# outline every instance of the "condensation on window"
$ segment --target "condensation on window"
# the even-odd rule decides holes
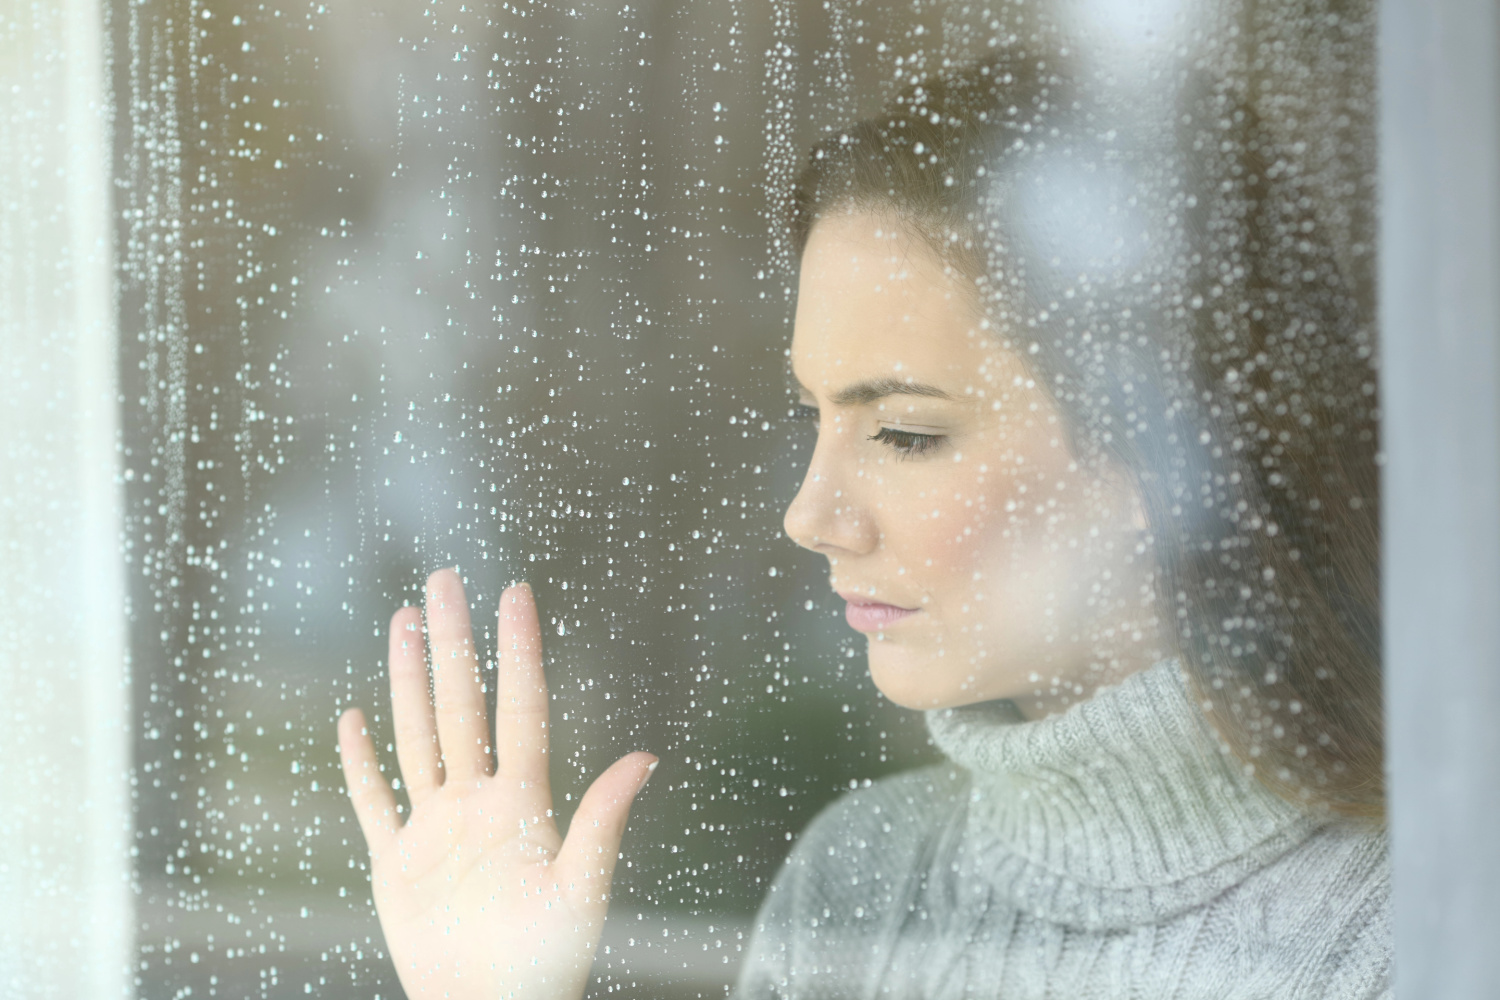
[[[839,794],[938,758],[920,717],[878,693],[821,559],[786,540],[781,523],[814,444],[787,384],[797,265],[785,226],[793,180],[814,144],[873,114],[901,88],[1001,51],[1055,59],[1099,99],[1089,138],[1036,174],[1060,194],[1015,203],[1060,275],[1051,311],[1068,316],[1081,277],[1130,290],[1135,308],[1178,317],[1221,307],[1203,297],[1240,280],[1192,240],[1203,178],[1150,167],[1151,144],[1224,142],[1253,110],[1262,140],[1298,154],[1265,165],[1284,174],[1344,274],[1367,275],[1370,250],[1367,66],[1371,22],[1314,2],[1298,17],[1230,3],[785,0],[595,3],[574,0],[404,3],[178,1],[110,7],[112,56],[131,659],[137,987],[141,997],[401,996],[371,903],[367,852],[344,791],[333,725],[344,708],[364,707],[389,777],[396,775],[385,681],[386,627],[395,608],[420,603],[429,571],[457,566],[469,593],[482,652],[495,644],[493,608],[507,583],[529,580],[537,595],[552,693],[553,792],[565,820],[594,776],[627,750],[650,749],[662,763],[633,813],[592,988],[598,995],[723,997],[745,954],[756,910],[799,830]],[[1235,405],[1237,377],[1274,394],[1263,359],[1226,344],[1210,408]],[[1239,569],[1225,571],[1224,646],[1257,632]],[[1217,514],[1240,496],[1210,462],[1204,494],[1179,498]],[[1182,216],[1143,244],[1141,217]],[[1271,692],[1265,731],[1292,718]]]

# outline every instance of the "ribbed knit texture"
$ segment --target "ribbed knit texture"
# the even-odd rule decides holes
[[[1270,793],[1223,748],[1189,693],[1178,665],[1169,660],[1051,719],[1025,723],[1003,702],[928,713],[929,732],[952,764],[910,772],[843,797],[817,818],[803,835],[765,900],[736,993],[738,998],[969,998],[1087,1000],[1110,998],[1234,1000],[1360,1000],[1390,996],[1389,877],[1385,833],[1374,825],[1313,815]]]

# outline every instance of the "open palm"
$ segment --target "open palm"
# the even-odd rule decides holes
[[[456,572],[444,569],[429,577],[426,606],[432,682],[429,695],[428,654],[417,608],[403,608],[392,618],[389,664],[397,756],[412,808],[403,824],[393,791],[381,773],[363,715],[357,708],[344,713],[338,727],[346,781],[370,851],[373,894],[387,945],[404,988],[410,997],[481,998],[581,998],[605,918],[609,887],[631,803],[656,764],[647,753],[630,753],[603,773],[583,797],[565,840],[554,821],[548,775],[548,699],[534,599],[524,584],[507,589],[500,600],[497,716],[493,742],[463,586]]]

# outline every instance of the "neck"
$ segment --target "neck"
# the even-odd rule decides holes
[[[1169,658],[1154,609],[1154,597],[1148,597],[1134,615],[1123,616],[1104,627],[1097,628],[1089,639],[1078,642],[1065,663],[1045,666],[1029,673],[1029,686],[1005,697],[1014,703],[1022,718],[1031,721],[1047,719],[1061,714],[1076,705],[1090,700],[1101,689],[1119,685],[1130,677]]]
[[[1119,685],[1129,677],[1163,661],[1167,656],[1154,644],[1148,645],[1138,642],[1125,642],[1110,646],[1096,645],[1067,669],[1033,671],[1029,687],[1009,697],[1021,718],[1027,721],[1040,721],[1060,715],[1077,705],[1090,700],[1101,690]]]
[[[1067,652],[1056,661],[1031,672],[1029,686],[1005,697],[1013,702],[1023,718],[1029,721],[1046,719],[1064,713],[1073,706],[1091,700],[1098,690],[1122,684],[1127,678],[1166,660],[1170,655],[1158,617],[1154,562],[1148,552],[1129,552],[1113,567],[1112,576],[1123,584],[1124,597],[1100,598],[1104,603],[1088,630],[1088,634],[1063,647]]]

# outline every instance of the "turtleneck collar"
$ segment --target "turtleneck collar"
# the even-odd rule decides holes
[[[1024,723],[1008,701],[927,712],[927,724],[938,749],[969,772],[971,783],[959,854],[989,892],[1002,893],[1010,904],[1054,922],[1099,930],[1164,920],[1211,899],[1300,844],[1324,821],[1267,790],[1225,749],[1192,698],[1177,661],[1169,660],[1143,671],[1056,716]]]

